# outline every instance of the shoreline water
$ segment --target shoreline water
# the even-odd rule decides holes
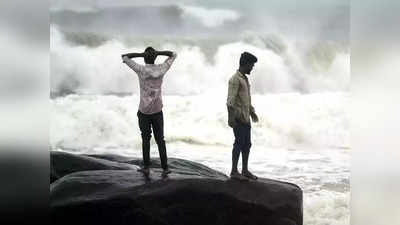
[[[251,152],[249,162],[250,169],[258,176],[297,184],[304,190],[304,224],[313,225],[322,225],[326,224],[339,225],[349,224],[350,220],[350,189],[349,176],[350,152],[347,150],[331,149],[306,151],[290,150],[279,148],[274,148],[262,149],[255,147]],[[222,147],[206,148],[199,146],[191,145],[184,143],[167,145],[168,156],[172,158],[181,158],[197,162],[229,175],[231,150],[229,147],[221,148]],[[89,150],[69,150],[68,152],[87,154],[115,154],[130,157],[136,157],[141,158],[141,149],[105,149],[97,148]],[[158,158],[158,152],[154,142],[151,149],[151,158]],[[239,159],[239,169],[241,164]]]
[[[304,190],[304,224],[311,225],[349,225],[350,211],[350,195],[349,172],[351,150],[348,143],[349,127],[346,108],[350,93],[328,93],[301,94],[295,93],[259,95],[254,95],[254,105],[261,119],[259,124],[253,124],[252,147],[249,162],[250,169],[259,176],[295,183]],[[100,95],[70,95],[50,100],[53,109],[50,138],[53,149],[66,149],[70,152],[89,154],[101,154],[105,153],[118,154],[126,156],[141,157],[141,143],[136,114],[138,99],[137,95],[124,96]],[[168,156],[196,161],[228,175],[230,169],[233,133],[226,123],[225,93],[221,92],[216,94],[185,96],[164,96],[165,134]],[[153,137],[151,143],[151,157],[159,157]]]

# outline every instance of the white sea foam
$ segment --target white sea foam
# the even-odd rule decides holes
[[[328,43],[314,45],[305,49],[298,47],[295,42],[282,38],[277,40],[259,37],[252,37],[250,41],[245,37],[241,40],[225,43],[212,47],[215,54],[210,55],[210,49],[204,49],[196,44],[180,43],[173,42],[155,43],[161,49],[170,49],[178,52],[178,57],[166,76],[164,84],[164,94],[183,95],[203,94],[224,88],[228,79],[237,70],[240,54],[244,51],[248,51],[256,55],[258,59],[251,77],[253,89],[253,94],[280,93],[285,92],[300,92],[305,93],[327,91],[347,91],[349,86],[350,72],[350,54],[337,45]],[[55,92],[70,91],[80,93],[93,93],[97,94],[113,92],[127,92],[138,93],[136,74],[121,62],[121,54],[128,52],[142,52],[147,44],[140,41],[129,47],[122,41],[117,39],[110,39],[96,48],[83,45],[76,46],[66,40],[64,36],[55,26],[51,26],[51,68],[51,90]],[[158,57],[157,63],[163,62],[163,57]],[[139,59],[138,63],[143,63],[143,59]]]
[[[324,191],[320,191],[320,192],[312,194],[306,194],[304,200],[304,224],[317,225],[343,225],[350,224],[350,211],[349,207],[350,201],[350,193],[341,193]]]
[[[304,95],[293,93],[291,94],[279,94],[257,95],[253,96],[253,104],[260,118],[260,122],[253,125],[253,145],[265,147],[271,146],[280,147],[319,146],[349,148],[349,124],[346,109],[349,94],[343,93],[325,93]],[[51,129],[51,145],[54,147],[58,146],[76,148],[113,147],[136,146],[140,145],[139,133],[136,114],[139,100],[137,95],[122,97],[94,95],[90,96],[71,95],[52,100],[53,114]],[[202,145],[231,145],[232,139],[232,130],[227,126],[226,99],[227,87],[222,90],[205,95],[189,96],[164,96],[164,108],[166,141],[170,143],[179,142],[185,142]]]

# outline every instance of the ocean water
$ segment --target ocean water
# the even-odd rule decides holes
[[[250,169],[258,176],[297,183],[304,191],[304,225],[350,225],[350,150],[348,107],[350,96],[349,0],[303,1],[254,1],[250,4],[232,0],[211,1],[205,0],[180,0],[170,3],[161,0],[147,1],[60,0],[51,2],[50,13],[50,43],[51,103],[50,146],[55,149],[78,153],[110,153],[141,157],[141,142],[136,113],[139,104],[137,75],[122,62],[120,55],[129,52],[141,52],[150,45],[157,49],[177,51],[178,57],[164,78],[163,89],[165,128],[165,138],[169,157],[184,158],[198,162],[228,174],[230,169],[233,133],[227,124],[226,100],[228,80],[237,69],[240,55],[245,50],[257,56],[258,60],[250,76],[252,100],[260,121],[252,126],[252,147],[250,157]],[[152,140],[151,157],[159,156],[153,139]],[[158,57],[156,63],[162,62],[165,58]]]
[[[350,164],[349,133],[349,123],[346,109],[349,93],[335,93],[301,94],[295,93],[255,95],[253,102],[261,121],[252,125],[252,146],[249,163],[250,169],[258,176],[296,183],[304,190],[304,224],[313,225],[339,225],[349,224],[350,214],[349,204],[350,196],[349,172]],[[51,100],[53,113],[51,120],[50,139],[52,148],[77,153],[97,154],[110,153],[130,156],[141,157],[141,142],[136,113],[139,99],[137,95],[129,96],[99,95],[69,95]],[[229,174],[231,163],[231,153],[234,136],[232,130],[227,124],[227,116],[225,104],[225,95],[208,95],[184,96],[164,96],[165,137],[167,144],[168,156],[187,159],[202,163],[212,168]],[[159,157],[154,139],[152,139],[151,157]]]

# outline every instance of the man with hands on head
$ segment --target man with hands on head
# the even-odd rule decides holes
[[[147,47],[143,53],[132,53],[122,54],[122,61],[138,74],[140,90],[140,100],[139,109],[137,113],[139,126],[141,133],[142,140],[143,166],[141,170],[145,176],[149,176],[150,156],[150,146],[151,132],[153,131],[158,148],[161,164],[163,171],[162,175],[165,176],[171,172],[168,167],[166,147],[164,139],[164,124],[162,108],[163,107],[162,98],[162,91],[161,89],[164,76],[169,69],[176,58],[177,54],[171,51],[157,51],[151,47]],[[160,64],[154,64],[156,58],[161,55],[169,57],[162,63]],[[136,58],[139,57],[143,57],[146,65],[142,65],[135,62],[130,58]]]
[[[247,76],[249,76],[257,60],[255,56],[247,52],[241,53],[239,68],[235,74],[230,78],[229,82],[227,103],[228,115],[228,125],[233,128],[235,139],[232,152],[232,167],[230,176],[234,179],[245,180],[251,179],[252,180],[256,180],[257,176],[253,175],[248,169],[248,161],[251,144],[251,129],[250,116],[253,122],[258,122],[258,117],[251,103],[250,86]],[[238,172],[237,166],[240,153],[242,153],[242,174]]]

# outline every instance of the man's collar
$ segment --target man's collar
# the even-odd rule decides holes
[[[248,78],[238,70],[237,71],[237,72],[239,75],[240,76],[246,79]]]

